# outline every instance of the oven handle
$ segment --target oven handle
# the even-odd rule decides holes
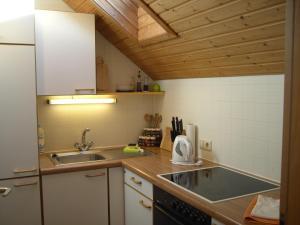
[[[175,223],[178,225],[186,225],[184,224],[178,220],[164,209],[161,207],[157,205],[159,204],[154,204],[155,209],[156,209],[158,210],[170,219]]]

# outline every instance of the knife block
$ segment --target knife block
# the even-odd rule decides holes
[[[173,148],[173,143],[171,139],[171,132],[172,128],[170,127],[166,127],[163,133],[163,135],[160,147],[161,148],[168,151],[172,152]],[[186,131],[184,130],[183,129],[183,134],[181,135],[186,135]]]

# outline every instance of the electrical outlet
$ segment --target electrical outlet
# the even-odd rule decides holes
[[[210,140],[200,140],[200,148],[201,150],[212,151],[212,141]]]

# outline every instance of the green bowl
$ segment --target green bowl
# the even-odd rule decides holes
[[[160,86],[159,84],[153,84],[152,87],[152,91],[155,92],[160,92],[161,91]]]

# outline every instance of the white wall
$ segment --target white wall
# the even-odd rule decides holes
[[[213,140],[213,151],[209,152],[198,149],[200,157],[262,176],[278,181],[280,180],[281,150],[282,141],[284,76],[280,75],[269,76],[256,76],[217,78],[185,79],[160,81],[162,87],[166,92],[166,96],[157,102],[157,106],[164,117],[163,126],[170,126],[170,120],[172,116],[177,116],[182,117],[185,124],[190,123],[197,125],[198,133],[198,140],[203,139]]]
[[[126,57],[115,47],[98,32],[96,32],[96,52],[97,56],[102,56],[105,64],[107,64],[108,68],[110,87],[113,91],[117,89],[117,85],[127,85],[131,83],[137,76],[139,70],[142,70],[135,65],[131,60]],[[142,72],[142,76],[146,76],[146,74]]]
[[[45,129],[45,151],[52,150],[67,149],[71,148],[76,141],[80,141],[81,131],[88,126],[92,130],[88,135],[88,139],[95,141],[95,146],[106,146],[127,144],[131,142],[136,142],[138,137],[142,131],[142,128],[146,125],[144,121],[144,113],[153,113],[153,98],[149,96],[129,96],[127,97],[118,97],[118,104],[108,105],[81,105],[77,106],[67,105],[50,105],[46,104],[47,97],[38,97],[38,117],[40,125]],[[127,84],[131,82],[132,77],[137,75],[139,68],[116,48],[105,39],[100,33],[96,32],[96,54],[103,57],[104,61],[108,66],[110,81],[113,89],[118,84]],[[64,11],[72,11],[72,9],[61,0],[36,0],[36,9]]]

